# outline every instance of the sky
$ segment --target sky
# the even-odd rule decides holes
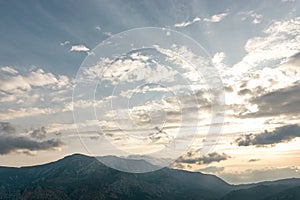
[[[214,0],[184,1],[101,1],[54,0],[50,1],[3,1],[0,6],[0,166],[26,166],[50,162],[74,153],[93,155],[144,156],[159,159],[163,164],[174,168],[214,174],[233,184],[246,183],[295,177],[300,177],[300,2],[295,0],[253,1]]]

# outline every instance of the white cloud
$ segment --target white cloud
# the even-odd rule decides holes
[[[204,18],[204,21],[209,22],[216,23],[221,21],[230,13],[222,13],[214,15],[209,18]]]
[[[224,74],[228,69],[228,66],[224,63],[225,57],[226,59],[226,54],[223,52],[218,52],[213,56],[212,61],[212,62],[218,70],[220,74]]]
[[[263,15],[259,14],[252,10],[251,11],[243,12],[238,13],[238,15],[242,15],[243,16],[242,19],[243,21],[247,19],[251,20],[251,23],[256,24],[257,24],[261,23],[261,21],[263,17]]]
[[[196,17],[192,20],[190,21],[180,22],[182,23],[177,23],[173,26],[176,27],[186,27],[195,23],[196,22],[198,22],[202,20],[198,17]]]
[[[100,107],[104,106],[104,103],[108,102],[107,99],[103,99],[101,100],[80,100],[66,103],[64,106],[65,107],[61,110],[64,112],[71,111],[75,110],[74,109],[75,106],[75,109],[82,109],[89,108]],[[110,97],[112,97],[111,95]]]
[[[73,45],[70,50],[71,51],[75,51],[82,52],[80,51],[86,52],[90,50],[89,48],[88,48],[84,45]]]
[[[100,26],[96,26],[95,29],[99,31],[101,31],[101,27]]]
[[[47,73],[43,71],[45,70],[39,69],[35,71],[31,71],[29,74],[25,75],[20,75],[7,77],[0,79],[0,84],[2,88],[1,89],[8,92],[11,92],[17,89],[28,90],[29,90],[33,87],[40,87],[48,85],[50,85],[58,83],[58,82],[57,78],[51,73]]]
[[[254,18],[252,22],[253,24],[257,24],[261,23],[261,17],[257,17],[255,18]]]
[[[261,23],[261,21],[263,17],[263,15],[255,13],[254,11],[250,12],[249,15],[253,18],[252,22],[253,24],[257,24]]]
[[[60,43],[61,46],[66,46],[64,45],[70,44],[70,41],[66,40],[66,41]]]
[[[247,53],[245,57],[239,63],[235,64],[229,72],[229,75],[241,75],[252,69],[257,68],[272,62],[277,62],[278,65],[281,59],[286,59],[292,56],[300,51],[300,17],[285,21],[277,21],[273,23],[267,28],[263,32],[267,35],[263,37],[255,37],[248,40],[245,46],[245,49]],[[274,63],[271,64],[274,65]]]
[[[111,84],[115,85],[121,82],[132,82],[139,81],[152,82],[156,82],[163,81],[170,82],[174,80],[175,72],[171,70],[168,66],[162,65],[153,60],[153,63],[156,65],[151,66],[147,64],[147,60],[151,58],[145,55],[137,54],[132,54],[129,58],[120,59],[114,62],[109,59],[104,59],[94,66],[85,69],[84,74],[86,78],[97,79],[99,76],[99,74],[102,74],[102,80],[110,80]],[[104,68],[108,63],[110,63],[110,67]]]
[[[110,37],[110,36],[114,35],[110,32],[104,32],[103,34]]]
[[[213,56],[212,60],[213,64],[218,65],[222,64],[222,63],[224,60],[226,56],[224,52],[218,52]]]
[[[5,67],[0,68],[1,71],[12,74],[18,74],[18,71],[13,68],[9,66],[5,66]]]

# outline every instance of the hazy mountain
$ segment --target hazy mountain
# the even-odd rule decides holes
[[[235,186],[227,183],[221,179],[213,175],[208,175],[196,172],[191,172],[166,168],[153,172],[137,174],[122,172],[112,169],[100,163],[97,159],[79,154],[75,154],[64,158],[58,161],[43,165],[38,166],[17,168],[5,167],[0,167],[0,199],[134,199],[195,199],[199,200],[234,199],[294,199],[299,196],[300,179],[292,179],[273,182]],[[130,161],[113,157],[102,157],[111,162],[121,162],[130,167],[137,165],[152,167],[150,164],[142,160],[136,160]]]

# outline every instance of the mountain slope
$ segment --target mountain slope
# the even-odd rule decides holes
[[[222,200],[237,200],[241,199],[246,200],[270,200],[272,199],[289,200],[289,198],[294,199],[294,196],[297,196],[297,193],[291,196],[289,192],[290,190],[294,192],[294,188],[299,188],[300,184],[300,180],[298,179],[292,178],[294,179],[287,179],[275,181],[262,182],[257,184],[241,185],[236,187],[242,189],[236,189],[230,192],[223,197]],[[298,194],[300,193],[299,191]]]
[[[107,167],[94,158],[76,154],[55,162],[43,165],[33,167],[11,168],[2,167],[0,170],[0,198],[49,199],[215,199],[220,197],[232,189],[231,186],[216,176],[170,169],[166,168],[158,171],[140,174],[132,174],[118,171]]]

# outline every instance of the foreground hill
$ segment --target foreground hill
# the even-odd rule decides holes
[[[138,174],[134,174],[122,172],[112,169],[100,163],[97,159],[79,154],[75,154],[64,158],[58,161],[43,165],[30,167],[13,168],[7,167],[0,167],[0,199],[127,199],[162,199],[166,200],[171,199],[205,200],[228,199],[264,199],[268,200],[275,199],[294,199],[299,196],[300,179],[295,179],[285,180],[274,182],[236,186],[227,183],[221,179],[213,175],[208,175],[196,172],[191,172],[166,168],[153,172]],[[147,165],[143,160],[135,160],[135,164],[141,163]],[[119,159],[115,157],[109,157],[109,159]]]

